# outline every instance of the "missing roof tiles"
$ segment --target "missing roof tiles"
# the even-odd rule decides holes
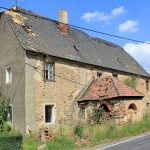
[[[32,30],[32,27],[27,25],[27,24],[21,27],[23,28],[26,33],[27,31],[28,36],[29,35],[35,36],[35,34]]]
[[[20,25],[24,26],[25,24],[25,20],[26,22],[27,18],[16,12],[10,11],[5,11],[5,15],[6,14],[12,17],[12,21],[17,24]]]
[[[73,46],[76,51],[79,51],[79,45],[75,45]]]

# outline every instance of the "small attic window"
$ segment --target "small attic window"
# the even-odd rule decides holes
[[[98,77],[96,78],[100,78],[102,74],[101,72],[97,72],[96,76]]]
[[[116,73],[112,73],[112,74],[114,78],[118,78],[118,74]]]

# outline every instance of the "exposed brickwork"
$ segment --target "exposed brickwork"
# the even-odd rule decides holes
[[[33,70],[31,71],[33,72],[28,71],[26,75],[29,77],[28,82],[31,82],[34,93],[32,98],[30,95],[31,100],[30,101],[32,104],[32,101],[36,101],[36,115],[35,117],[38,123],[38,128],[34,129],[36,130],[39,128],[48,127],[55,128],[60,124],[64,124],[66,125],[71,124],[78,121],[79,106],[78,105],[77,100],[81,95],[81,94],[88,85],[93,79],[96,79],[96,75],[98,71],[103,72],[102,77],[104,76],[111,75],[111,70],[110,72],[95,68],[95,69],[88,66],[84,66],[76,65],[78,64],[72,62],[68,62],[58,59],[54,59],[55,65],[55,81],[46,81],[43,79],[44,61],[46,61],[39,56],[37,56],[31,55],[32,59],[27,58],[28,62],[38,68],[39,69],[34,69],[33,67],[27,66],[28,67]],[[46,104],[55,104],[56,108],[56,122],[53,124],[46,124],[44,121],[44,105]],[[146,106],[144,102],[142,101],[134,100],[133,102],[135,103],[138,109],[136,113],[140,116],[138,113],[143,114],[144,110]],[[86,108],[86,120],[88,120],[88,117],[92,114],[93,104],[89,104]],[[142,90],[139,91],[143,91],[142,87],[147,85],[143,84],[145,81],[144,79],[140,79],[140,83],[136,85],[139,86],[143,86],[137,88]],[[124,100],[125,105],[126,107],[125,112],[128,114],[128,110],[127,108],[132,101],[133,100]],[[121,76],[121,74],[117,77],[123,80],[128,77],[130,77],[123,74]],[[129,116],[125,114],[125,118],[128,120]],[[32,124],[30,124],[29,129],[33,128],[32,127]],[[29,91],[30,91],[30,86],[27,86]],[[52,59],[50,58],[46,58],[50,60]],[[122,110],[121,107],[118,109]],[[135,118],[136,119],[137,115]]]

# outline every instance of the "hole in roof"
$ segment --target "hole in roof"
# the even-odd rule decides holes
[[[118,62],[122,63],[120,58],[117,58]]]
[[[32,30],[32,26],[26,25],[22,26],[22,27],[26,33],[30,35],[35,36],[34,32]]]
[[[75,45],[73,46],[76,51],[79,51],[79,45]]]

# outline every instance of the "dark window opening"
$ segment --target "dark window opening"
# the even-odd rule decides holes
[[[118,74],[116,73],[111,74],[114,76],[112,77],[118,78]]]
[[[50,80],[50,81],[54,80],[54,63],[46,63],[45,66],[45,78],[46,80]]]
[[[97,78],[100,78],[102,74],[101,72],[97,72]]]
[[[48,123],[52,123],[53,121],[53,117],[52,119],[53,115],[52,117],[53,113],[53,107],[55,106],[51,105],[46,105],[45,108],[45,122]]]
[[[137,110],[137,108],[135,104],[133,103],[129,105],[128,109]]]
[[[107,105],[106,104],[102,104],[101,107],[102,108],[103,108],[105,112],[110,112],[110,111]]]
[[[146,80],[146,90],[149,91],[149,82],[150,81]]]
[[[79,118],[84,119],[85,119],[85,108],[80,108],[79,113]]]
[[[149,103],[147,103],[147,107],[149,107]]]

